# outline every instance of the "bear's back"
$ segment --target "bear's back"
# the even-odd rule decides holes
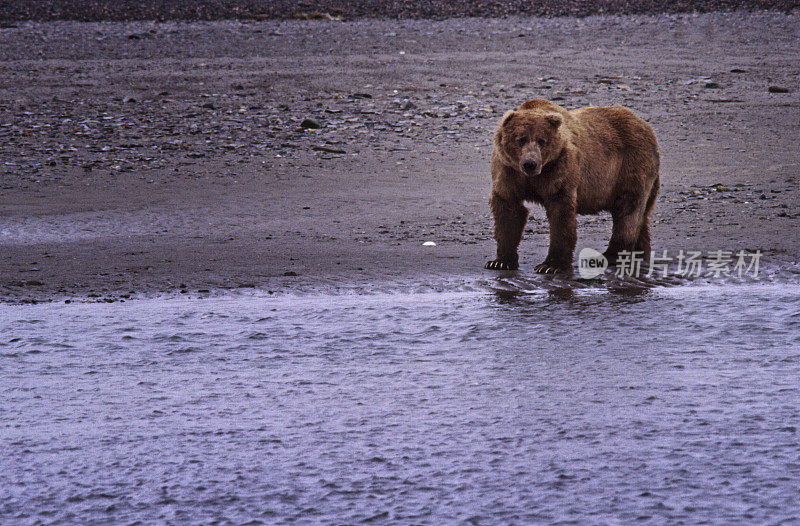
[[[593,135],[605,142],[607,147],[616,148],[644,148],[657,150],[656,138],[651,126],[641,119],[630,109],[618,105],[603,107],[584,107],[567,112],[574,117],[574,121],[583,134],[589,131]]]

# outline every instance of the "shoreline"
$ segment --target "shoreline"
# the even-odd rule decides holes
[[[494,252],[488,206],[490,138],[502,113],[530,98],[549,98],[566,107],[619,104],[630,107],[654,126],[662,151],[661,190],[653,219],[653,249],[762,250],[779,265],[790,265],[800,258],[800,156],[795,143],[800,95],[796,88],[800,14],[734,12],[692,15],[423,20],[209,22],[190,24],[44,22],[0,30],[0,140],[0,301],[45,301],[49,299],[105,297],[187,290],[288,287],[317,282],[417,282],[441,276],[493,276],[480,268]],[[533,206],[521,249],[521,276],[529,275],[547,250],[547,225],[541,208]],[[578,247],[602,248],[609,238],[609,216],[580,216]],[[305,118],[315,119],[320,128],[302,128]]]

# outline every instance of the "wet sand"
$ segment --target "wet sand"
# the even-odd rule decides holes
[[[654,125],[662,151],[662,191],[654,214],[653,245],[655,250],[763,250],[763,262],[776,266],[796,262],[800,254],[800,153],[797,148],[800,13],[736,12],[695,15],[594,16],[582,19],[531,18],[427,20],[147,22],[26,22],[0,31],[0,300],[39,301],[84,298],[111,302],[134,295],[257,287],[276,291],[353,283],[408,282],[487,273],[480,268],[494,251],[487,201],[492,130],[502,112],[532,97],[550,98],[565,106],[624,104]],[[547,251],[547,226],[542,210],[535,207],[521,249],[521,275],[530,274]],[[610,217],[602,215],[579,220],[579,247],[603,248],[610,232]],[[303,129],[301,122],[313,118],[321,128]]]

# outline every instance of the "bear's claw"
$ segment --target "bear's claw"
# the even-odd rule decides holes
[[[534,270],[538,273],[548,274],[565,273],[567,270],[557,267],[553,266],[547,263],[543,263],[534,267]]]
[[[497,260],[488,261],[484,266],[485,269],[498,270],[516,270],[518,267],[518,265],[511,264]]]

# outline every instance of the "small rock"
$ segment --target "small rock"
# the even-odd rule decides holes
[[[436,243],[432,241],[427,241],[423,243],[423,246],[432,246],[430,247],[436,246]]]
[[[137,100],[132,96],[127,96],[122,99],[123,104],[124,103],[137,103]]]
[[[312,150],[335,154],[344,154],[347,152],[344,150],[322,146],[314,146],[313,145]]]
[[[704,88],[709,89],[719,89],[720,87],[721,86],[717,83],[712,81],[713,82],[706,82],[704,86]]]
[[[291,271],[284,272],[283,276],[294,277],[299,275],[296,272],[292,271]]]
[[[299,20],[307,20],[322,19],[332,21],[343,21],[342,17],[338,16],[334,16],[326,12],[313,11],[315,12],[297,12],[292,15],[293,18]]]
[[[771,93],[789,93],[790,89],[778,86],[769,86],[768,88],[768,92]]]
[[[312,118],[306,118],[300,123],[301,128],[306,129],[317,129],[321,128],[321,124],[316,120]]]

